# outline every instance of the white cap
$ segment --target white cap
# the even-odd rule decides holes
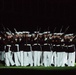
[[[45,34],[49,33],[50,35],[50,31],[46,31],[42,33]]]
[[[47,32],[43,32],[43,34],[47,34]]]
[[[16,32],[16,34],[19,34],[19,32]]]
[[[64,33],[54,33],[54,35],[62,35]]]
[[[64,33],[58,33],[58,35],[62,35]]]
[[[47,31],[47,33],[50,33],[50,31]]]
[[[18,35],[23,33],[21,32],[16,32],[17,35],[18,33]]]
[[[31,32],[27,31],[23,31],[23,33],[29,34]]]
[[[22,32],[19,32],[19,34],[22,34]]]
[[[69,34],[64,35],[67,36],[69,36]]]
[[[73,34],[68,34],[69,36],[73,36]]]
[[[42,35],[42,33],[39,33],[39,35]]]
[[[54,35],[57,35],[57,33],[54,33]]]
[[[39,31],[34,31],[34,33],[39,33]]]

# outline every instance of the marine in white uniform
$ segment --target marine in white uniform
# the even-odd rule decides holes
[[[11,42],[10,38],[11,40],[11,35],[9,35],[11,34],[7,35],[6,42],[7,40],[5,47],[5,65],[7,66],[11,66],[9,65],[13,66],[15,65],[15,64],[12,57],[11,48]]]
[[[42,47],[43,55],[43,62],[45,67],[52,65],[51,64],[51,47],[49,43],[49,36],[50,32],[48,31],[47,31],[43,33],[44,42]]]
[[[34,66],[40,66],[42,64],[40,62],[41,58],[41,54],[42,54],[41,50],[41,46],[39,42],[39,36],[38,38],[39,34],[39,31],[35,31],[34,34],[35,32],[35,36],[33,40],[32,51],[33,49],[33,55],[34,53],[33,58]]]
[[[67,50],[68,56],[68,66],[73,66],[71,67],[75,66],[75,46],[73,42],[73,36],[72,38],[73,34],[67,34],[69,35],[68,38],[69,39],[68,44],[68,52]]]

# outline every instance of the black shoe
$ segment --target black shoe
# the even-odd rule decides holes
[[[54,64],[51,64],[51,66],[54,66]]]
[[[66,63],[65,66],[68,66]]]
[[[9,65],[12,66],[17,66],[15,64],[13,65]]]
[[[29,65],[31,64],[27,65],[27,67],[31,66]]]

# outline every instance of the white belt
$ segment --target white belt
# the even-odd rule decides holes
[[[55,46],[59,46],[61,45],[57,45]]]
[[[35,43],[34,45],[41,45],[36,43]]]
[[[15,44],[15,46],[20,46],[17,44]]]
[[[55,44],[52,46],[57,46]]]
[[[5,45],[10,47],[12,46],[10,45]]]
[[[75,45],[70,45],[67,47],[73,47]]]
[[[46,43],[45,43],[44,45],[51,45]]]
[[[23,45],[31,46],[31,44],[25,44]]]

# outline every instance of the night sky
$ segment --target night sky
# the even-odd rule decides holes
[[[63,28],[62,32],[64,32],[67,26],[70,26],[67,32],[67,33],[71,32],[69,33],[76,33],[76,26],[75,28],[76,24],[76,4],[75,2],[67,1],[63,1],[65,0],[61,1],[53,0],[54,1],[48,0],[32,0],[34,1],[30,0],[0,0],[0,30],[4,30],[3,29],[1,25],[3,24],[6,28],[9,28],[12,32],[14,31],[13,28],[16,28],[18,32],[19,31],[22,31],[27,30],[31,32],[34,32],[32,31],[37,30],[37,26],[39,29],[41,26],[41,32],[46,31],[48,28],[49,26],[50,31],[53,32],[54,28],[57,27],[56,30],[56,32],[60,32],[61,27],[63,26]]]

